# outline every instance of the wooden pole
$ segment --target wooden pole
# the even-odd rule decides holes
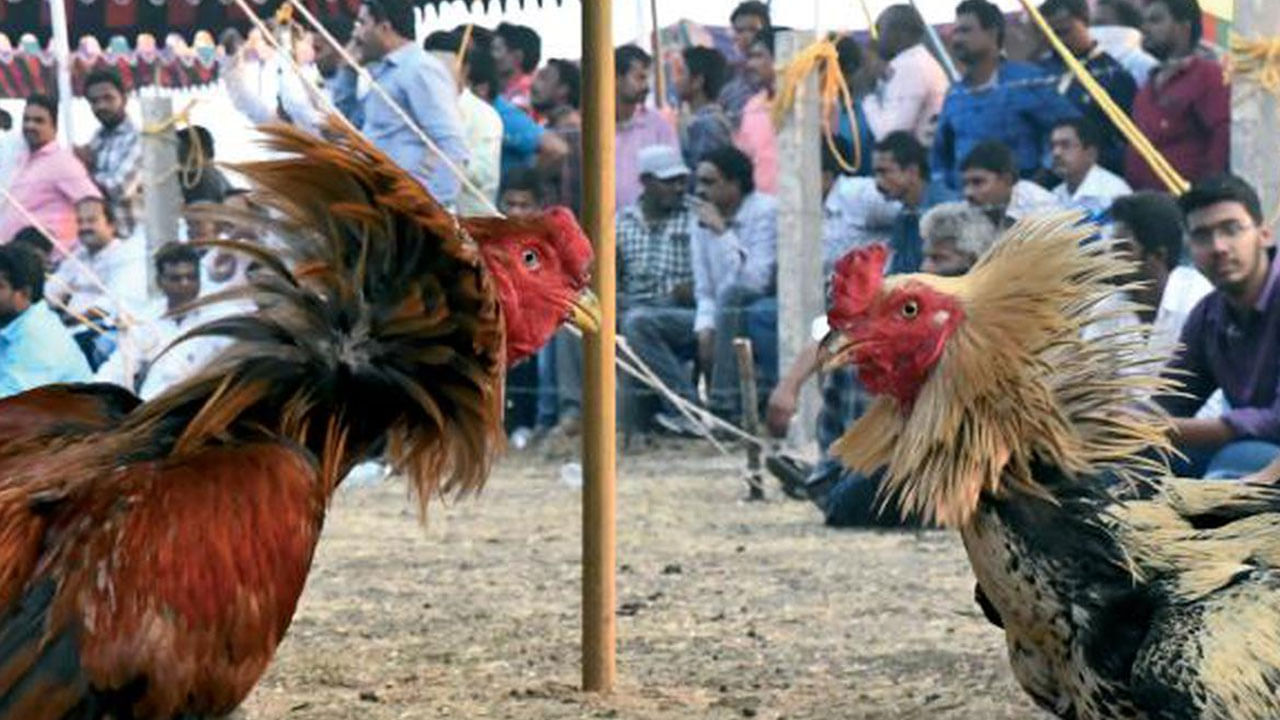
[[[811,73],[799,88],[796,99],[778,136],[779,158],[778,316],[779,368],[783,372],[811,342],[810,330],[813,319],[824,312],[822,264],[822,197],[820,181],[820,106],[816,74]],[[791,423],[791,441],[806,449],[814,439],[816,418],[820,407],[820,397],[813,383],[806,383],[800,394],[795,421]],[[777,38],[777,62],[784,66],[798,53],[813,42],[814,34],[809,31],[780,32]]]
[[[58,121],[60,134],[68,147],[73,146],[75,142],[73,119],[73,101],[70,60],[68,19],[64,0],[49,0],[50,17],[56,72],[59,106],[59,117],[54,119]]]
[[[170,119],[173,113],[173,103],[170,97],[139,97],[144,127],[150,129],[142,134],[144,219],[147,254],[148,296],[154,299],[161,294],[155,281],[155,268],[151,260],[158,249],[166,243],[178,239],[178,221],[182,206],[182,198],[179,184],[180,180],[174,171],[178,163],[176,133]],[[159,132],[154,128],[165,128]]]
[[[758,400],[753,348],[751,338],[739,337],[734,339],[734,348],[739,371],[740,389],[744,430],[754,436],[760,436],[759,425]],[[764,500],[763,483],[760,459],[761,449],[757,443],[747,443],[747,468],[746,483],[748,487],[747,501],[755,501]]]
[[[616,672],[616,535],[616,473],[615,316],[616,312],[614,212],[615,198],[615,84],[612,36],[612,0],[595,0],[583,3],[583,167],[586,172],[583,185],[583,228],[595,241],[596,263],[592,281],[601,306],[601,331],[584,338],[584,388],[583,595],[583,687],[585,691],[606,692],[613,688]]]
[[[651,40],[656,80],[655,84],[656,104],[659,109],[664,108],[667,100],[666,83],[666,75],[664,67],[662,45],[657,7],[657,0],[650,0],[650,9],[653,26]]]
[[[1238,75],[1232,79],[1231,156],[1230,163],[1233,172],[1250,182],[1257,190],[1267,220],[1274,224],[1280,203],[1280,173],[1275,160],[1280,157],[1280,102],[1274,94],[1265,90],[1255,81],[1243,79]],[[1235,0],[1233,26],[1237,33],[1251,41],[1280,35],[1280,4],[1272,0]]]

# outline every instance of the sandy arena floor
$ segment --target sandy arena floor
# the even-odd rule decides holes
[[[828,530],[813,505],[784,499],[770,486],[768,503],[742,503],[741,460],[714,458],[704,446],[668,446],[625,457],[619,479],[619,687],[604,697],[579,693],[580,491],[559,481],[559,465],[530,454],[512,454],[494,474],[481,497],[434,509],[424,530],[399,484],[343,490],[334,505],[299,612],[274,664],[244,708],[249,719],[549,718],[971,718],[977,720],[1044,718],[1018,690],[1007,667],[1001,632],[987,624],[972,601],[972,580],[957,537],[947,534]]]

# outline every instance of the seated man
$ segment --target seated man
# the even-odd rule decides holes
[[[114,348],[115,329],[129,325],[145,308],[147,283],[145,252],[142,239],[123,240],[117,237],[114,206],[102,198],[92,197],[79,201],[76,206],[79,245],[50,278],[46,293],[60,309],[65,306],[64,321],[72,330],[73,336],[94,369],[99,367]],[[105,334],[84,325],[84,318],[109,331]]]
[[[1253,187],[1237,177],[1228,175],[1199,181],[1178,201],[1185,215],[1192,258],[1216,289],[1192,309],[1181,334],[1182,349],[1168,366],[1182,380],[1187,396],[1164,396],[1158,400],[1174,418],[1173,442],[1190,459],[1174,466],[1179,475],[1212,478],[1238,478],[1261,469],[1280,454],[1280,276],[1270,229],[1264,224],[1259,198]],[[1198,418],[1194,415],[1219,387],[1232,408],[1219,417]]]
[[[1040,212],[1063,209],[1054,195],[1032,181],[1019,179],[1013,153],[1007,145],[995,140],[978,143],[962,161],[963,195],[969,204],[986,212],[989,218],[1003,230],[1025,217]]]
[[[697,392],[683,363],[695,359],[697,348],[695,332],[694,281],[690,245],[694,221],[685,191],[690,173],[676,147],[656,145],[643,148],[638,155],[642,193],[637,202],[621,209],[616,219],[618,258],[618,299],[622,333],[639,356],[668,387],[690,402],[698,402]],[[659,411],[651,413],[653,396],[632,378],[624,380],[624,409],[628,426],[644,430],[649,423],[678,434],[690,434],[696,431],[665,399]]]
[[[800,489],[824,511],[828,524],[835,526],[898,524],[897,517],[877,517],[875,510],[876,479],[849,472],[836,460],[826,456],[827,449],[869,406],[871,399],[849,368],[842,368],[828,375],[823,390],[823,409],[818,418],[818,440],[824,457],[812,470],[788,459],[769,458],[768,467],[786,486],[804,483]],[[964,274],[996,240],[996,229],[984,213],[962,203],[943,203],[926,212],[919,224],[925,243],[922,271],[951,276]],[[825,317],[815,324],[815,339],[780,383],[769,400],[768,421],[771,431],[777,435],[784,434],[795,409],[799,389],[818,369],[818,341],[825,332]]]
[[[88,382],[91,378],[91,372],[85,357],[61,321],[43,299],[44,273],[40,259],[27,248],[19,245],[0,246],[0,397],[7,397],[46,384],[62,382]]]
[[[94,379],[119,385],[148,400],[200,370],[219,352],[231,343],[230,338],[205,336],[189,339],[165,352],[171,342],[191,329],[222,316],[253,309],[253,304],[246,300],[224,302],[183,311],[183,306],[197,299],[201,291],[200,254],[188,244],[170,243],[158,250],[155,256],[156,282],[164,296],[163,302],[150,310],[148,319],[123,332],[117,349],[98,370]]]
[[[693,203],[698,222],[692,233],[692,246],[696,311],[694,328],[698,337],[699,361],[703,372],[711,376],[709,407],[720,416],[733,420],[740,415],[741,405],[734,339],[746,334],[750,312],[777,314],[773,298],[776,287],[778,212],[776,198],[755,190],[751,160],[736,147],[725,146],[706,154],[696,169],[697,198]]]
[[[1092,120],[1082,117],[1061,121],[1054,127],[1050,139],[1053,171],[1063,182],[1054,188],[1053,193],[1060,205],[1086,210],[1095,217],[1104,217],[1115,199],[1133,192],[1123,179],[1099,164],[1099,152],[1103,140],[1100,132]]]

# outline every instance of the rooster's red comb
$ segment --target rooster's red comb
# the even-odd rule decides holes
[[[834,328],[846,328],[859,316],[867,311],[882,284],[884,268],[888,253],[887,248],[880,243],[852,250],[838,261],[835,267],[832,285],[831,308],[828,315],[829,324]]]
[[[567,270],[574,276],[586,276],[589,272],[594,253],[590,242],[571,209],[563,206],[553,206],[546,209],[543,214],[544,221],[553,231],[558,241],[558,250]]]

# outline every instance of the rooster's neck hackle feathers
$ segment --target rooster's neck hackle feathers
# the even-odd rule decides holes
[[[244,292],[261,306],[260,312],[216,320],[191,334],[228,336],[238,341],[229,352],[196,376],[143,407],[127,423],[140,433],[155,433],[184,417],[172,446],[173,453],[192,452],[209,444],[261,434],[292,439],[312,451],[330,490],[352,466],[384,442],[390,463],[408,476],[422,506],[435,493],[479,488],[501,443],[501,380],[504,368],[501,310],[475,241],[420,185],[362,138],[331,124],[327,140],[278,124],[263,129],[268,147],[282,157],[238,167],[254,185],[254,200],[271,212],[258,224],[280,250],[252,250],[261,268]]]
[[[898,500],[901,510],[953,528],[966,524],[984,493],[1025,492],[1046,496],[1049,492],[1037,484],[1030,467],[1037,460],[1062,469],[1069,476],[1107,472],[1132,480],[1161,465],[1135,456],[1149,447],[1168,449],[1167,421],[1148,398],[1169,389],[1170,382],[1155,374],[1160,362],[1147,350],[1149,329],[1140,325],[1090,340],[1081,339],[1082,329],[1112,312],[1099,304],[1122,289],[1133,268],[1107,241],[1087,241],[1094,228],[1079,224],[1079,213],[1063,213],[1018,222],[965,276],[954,278],[914,275],[884,278],[886,289],[915,280],[958,298],[965,314],[911,408],[883,396],[832,448],[847,466],[864,474],[886,467],[881,496]]]

